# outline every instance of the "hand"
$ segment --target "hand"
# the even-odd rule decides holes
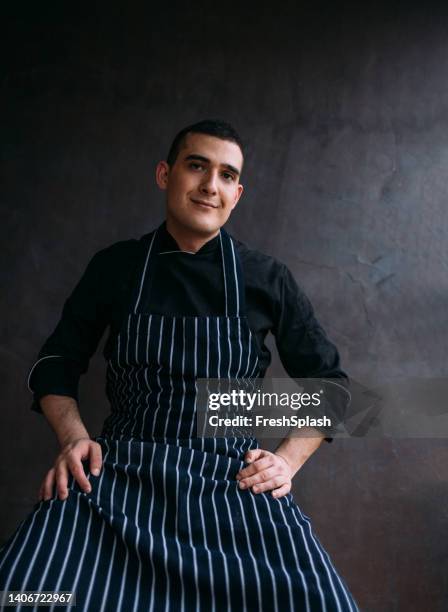
[[[43,481],[39,490],[39,501],[43,500],[46,501],[52,497],[53,487],[55,483],[59,498],[64,501],[68,496],[68,474],[70,472],[83,490],[88,494],[91,490],[91,486],[89,481],[85,474],[82,461],[90,456],[90,470],[93,475],[98,476],[102,466],[102,450],[100,444],[88,438],[79,438],[65,445],[56,459],[54,466],[49,470]]]
[[[250,488],[254,494],[266,491],[271,491],[271,495],[276,498],[282,497],[290,492],[291,488],[291,482],[294,472],[292,468],[283,456],[269,451],[258,448],[247,452],[245,455],[245,462],[251,465],[240,470],[236,476],[241,489]]]

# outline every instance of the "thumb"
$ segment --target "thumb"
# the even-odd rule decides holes
[[[101,470],[102,464],[102,453],[101,446],[95,443],[90,445],[90,470],[93,475],[98,476]]]
[[[245,462],[247,463],[251,463],[257,460],[261,455],[263,451],[259,448],[248,451],[245,455]]]

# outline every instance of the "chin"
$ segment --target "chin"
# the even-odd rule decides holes
[[[221,225],[204,225],[198,224],[194,229],[198,234],[202,234],[206,236],[209,235],[216,233],[220,229]]]
[[[216,232],[220,229],[221,225],[216,221],[215,222],[197,219],[190,219],[188,223],[183,225],[189,228],[189,230],[205,235],[211,234]]]

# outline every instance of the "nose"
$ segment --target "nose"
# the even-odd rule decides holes
[[[205,174],[202,183],[201,181],[200,189],[202,193],[206,194],[213,195],[217,193],[217,172],[211,171]]]

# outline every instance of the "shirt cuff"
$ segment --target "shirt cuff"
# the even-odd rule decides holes
[[[42,358],[35,363],[31,369],[27,381],[29,390],[33,393],[33,401],[29,409],[42,414],[42,409],[40,403],[40,399],[46,395],[51,394],[71,397],[78,402],[78,387],[81,370],[80,366],[76,362],[67,359],[61,356],[54,355]]]

